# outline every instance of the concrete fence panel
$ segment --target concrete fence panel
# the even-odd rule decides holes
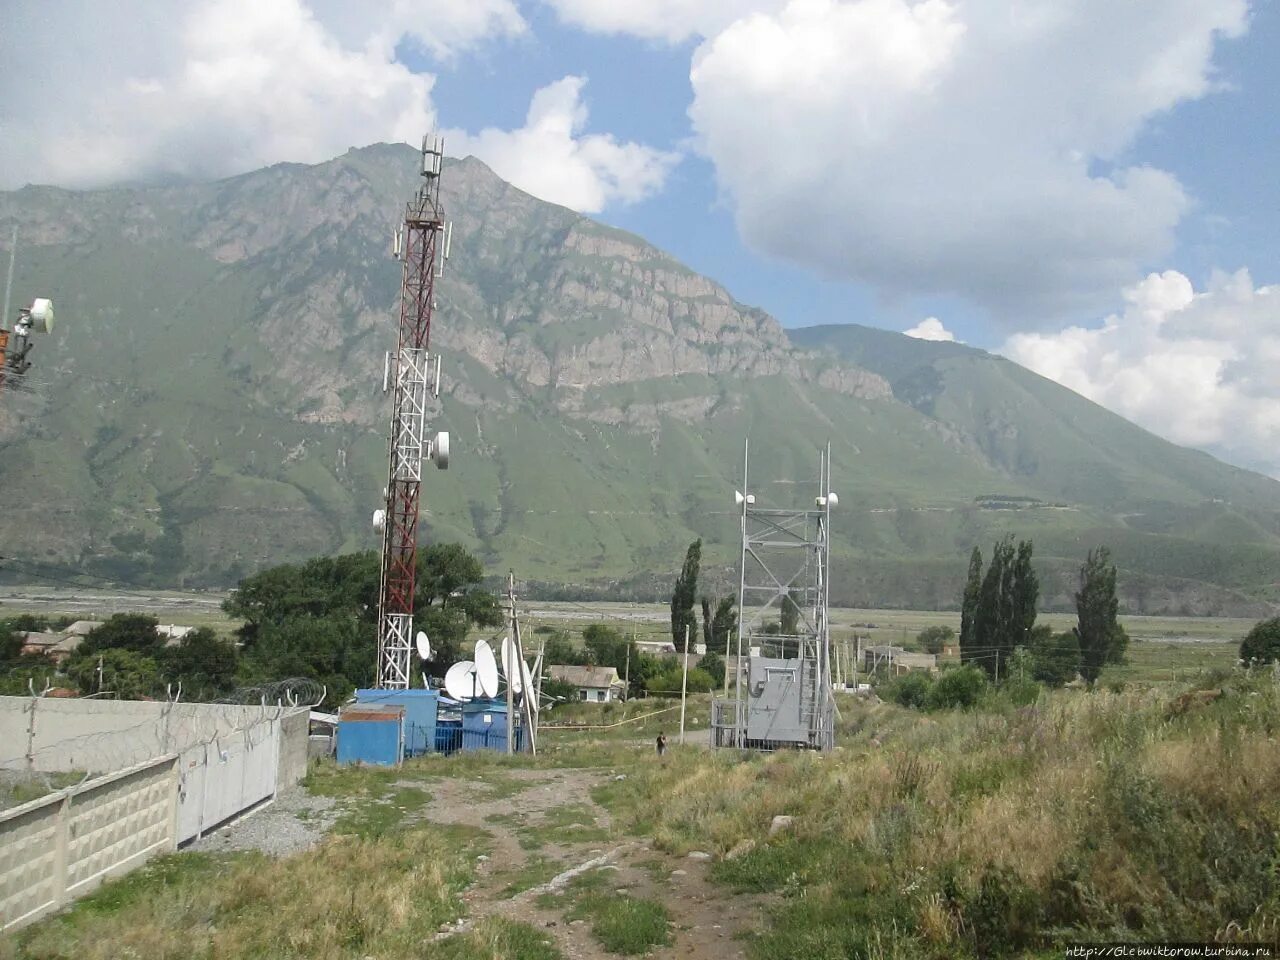
[[[0,930],[8,930],[34,920],[95,888],[105,879],[129,871],[151,857],[176,847],[177,757],[168,754],[0,813]]]

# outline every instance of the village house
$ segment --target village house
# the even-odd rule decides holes
[[[578,700],[590,702],[609,702],[620,699],[625,690],[625,686],[615,667],[560,665],[551,665],[548,670],[548,675],[551,680],[565,683],[577,688]]]

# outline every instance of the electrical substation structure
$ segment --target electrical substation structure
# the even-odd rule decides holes
[[[828,617],[831,513],[839,498],[831,489],[830,445],[820,454],[818,485],[812,508],[784,509],[759,506],[747,483],[749,448],[744,444],[743,489],[735,492],[735,501],[741,512],[741,547],[735,694],[712,702],[712,746],[767,750],[798,748],[828,750],[834,746],[834,714]]]
[[[443,138],[428,135],[423,141],[420,189],[406,207],[404,222],[393,236],[393,255],[403,262],[398,344],[395,352],[386,354],[383,389],[393,394],[385,509],[374,512],[374,526],[383,534],[378,627],[377,687],[381,689],[409,689],[414,648],[413,617],[418,530],[424,462],[430,458],[440,470],[448,467],[448,434],[441,432],[428,440],[427,407],[431,397],[439,397],[441,358],[428,352],[437,283],[450,252],[451,224],[446,223],[439,196],[444,151]]]

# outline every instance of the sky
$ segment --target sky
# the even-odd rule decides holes
[[[789,327],[858,321],[928,339],[957,339],[1010,357],[1169,439],[1280,477],[1280,378],[1268,376],[1280,354],[1280,83],[1280,0],[586,0],[72,0],[7,0],[0,21],[0,53],[7,65],[0,102],[0,189],[37,181],[75,188],[227,176],[279,161],[318,162],[372,141],[418,141],[427,129],[443,130],[450,155],[474,154],[529,193],[638,233]]]

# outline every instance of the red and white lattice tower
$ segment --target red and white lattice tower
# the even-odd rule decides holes
[[[393,390],[389,464],[385,511],[375,512],[375,524],[383,533],[379,614],[377,687],[387,689],[407,689],[410,685],[412,656],[414,651],[413,608],[421,484],[425,461],[431,458],[441,470],[448,465],[448,433],[427,438],[426,408],[430,396],[439,394],[440,358],[428,352],[436,283],[448,258],[451,232],[439,200],[439,183],[443,160],[443,138],[429,136],[424,139],[422,153],[422,184],[415,198],[407,206],[403,226],[394,234],[393,253],[403,260],[402,290],[397,351],[388,355],[384,372],[384,390]]]

